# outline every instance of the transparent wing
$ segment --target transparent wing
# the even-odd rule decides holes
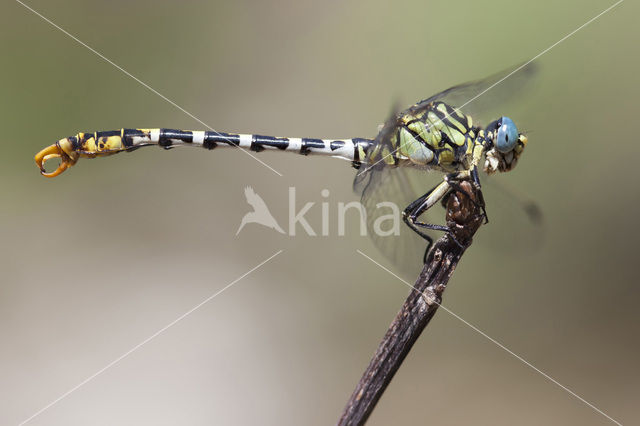
[[[401,213],[410,203],[427,192],[442,180],[442,174],[406,167],[381,167],[367,173],[368,181],[363,189],[361,201],[366,211],[367,231],[375,246],[398,268],[396,272],[405,277],[412,280],[416,278],[422,267],[423,256],[428,242],[420,237],[403,222]],[[444,224],[444,209],[440,206],[435,206],[420,217],[420,221],[428,223]],[[443,234],[435,232],[428,232],[434,241]]]
[[[497,119],[512,109],[512,103],[520,99],[530,86],[539,68],[533,63],[528,64],[520,64],[483,79],[454,86],[419,102],[414,108],[426,107],[430,103],[434,101],[441,101],[459,109],[473,118],[474,122],[486,124]]]
[[[402,220],[402,211],[413,201],[425,193],[443,177],[439,174],[406,167],[392,167],[379,160],[372,163],[363,163],[353,182],[354,190],[361,195],[361,202],[366,212],[367,232],[378,249],[399,268],[398,273],[409,279],[414,279],[421,269],[423,256],[427,242],[410,229]],[[389,144],[389,138],[398,126],[398,115],[396,109],[385,123],[374,141],[374,145]]]
[[[503,256],[513,257],[530,255],[541,247],[545,236],[545,228],[541,209],[535,201],[525,196],[522,192],[511,186],[508,174],[490,175],[483,174],[481,178],[482,190],[485,201],[489,223],[482,227],[475,238],[478,243]]]

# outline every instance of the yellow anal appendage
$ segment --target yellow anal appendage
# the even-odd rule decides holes
[[[43,149],[35,155],[34,159],[39,168],[42,175],[50,178],[58,176],[60,174],[76,162],[68,156],[62,149],[58,143],[57,143]],[[45,162],[54,158],[60,158],[61,162],[53,172],[47,173],[45,169]]]

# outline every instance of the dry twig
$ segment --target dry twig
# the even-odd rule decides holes
[[[476,201],[482,199],[480,191],[472,182],[464,181],[459,187],[466,192],[454,191],[449,197],[446,204],[446,221],[451,233],[445,235],[436,241],[429,254],[423,269],[412,290],[388,330],[348,402],[337,425],[346,426],[363,425],[415,342],[434,315],[441,302],[443,293],[449,280],[464,252],[471,244],[473,236],[482,223],[484,218]]]

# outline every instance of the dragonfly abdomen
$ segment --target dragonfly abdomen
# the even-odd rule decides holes
[[[74,147],[77,152],[87,155],[94,154],[99,155],[114,151],[120,151],[150,145],[158,145],[165,148],[176,146],[200,146],[207,149],[213,149],[220,146],[235,146],[257,152],[267,149],[275,149],[296,152],[303,155],[314,154],[341,156],[353,160],[360,156],[372,140],[359,138],[355,139],[327,139],[278,137],[253,134],[236,134],[211,131],[190,131],[162,128],[157,129],[123,129],[116,131],[105,131],[93,133],[79,133],[75,138]],[[359,155],[357,151],[358,146],[362,148]]]
[[[100,156],[106,156],[125,151],[132,151],[144,146],[157,145],[167,149],[177,146],[198,146],[209,150],[219,147],[234,147],[259,152],[270,149],[293,152],[304,155],[325,155],[337,157],[352,161],[354,167],[358,167],[365,159],[366,153],[373,140],[363,138],[343,139],[292,138],[268,136],[253,134],[237,134],[212,131],[194,131],[163,128],[154,129],[125,129],[87,133],[82,133],[63,139],[39,152],[35,159],[43,174],[48,177],[56,176],[73,164],[81,157],[92,158]],[[47,160],[56,157],[62,158],[62,163],[55,172],[49,173],[44,172],[44,164]]]

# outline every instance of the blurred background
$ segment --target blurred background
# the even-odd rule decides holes
[[[351,188],[354,172],[347,162],[272,153],[259,156],[283,177],[236,150],[148,149],[103,159],[83,160],[56,180],[41,177],[32,159],[38,150],[78,131],[144,127],[203,129],[202,125],[17,3],[9,0],[0,5],[2,154],[0,158],[0,378],[0,424],[20,423],[281,249],[282,253],[30,421],[33,425],[334,424],[409,288],[356,252],[357,248],[389,268],[393,267],[366,238],[352,230],[337,238],[334,224],[329,237],[286,236],[253,224],[235,237],[241,217],[250,210],[243,193],[245,186],[254,186],[282,225],[288,216],[288,188],[295,185],[297,206],[316,201],[307,218],[319,230],[321,190],[330,189],[330,205],[358,200]],[[612,1],[471,2],[151,1],[29,0],[27,4],[214,128],[221,131],[316,137],[372,137],[396,101],[405,106],[455,84],[481,78],[533,57],[611,5]],[[492,228],[513,226],[496,220],[481,229],[452,279],[443,304],[623,424],[637,424],[640,371],[638,256],[640,197],[636,168],[640,152],[636,129],[638,110],[637,4],[627,0],[539,58],[535,89],[518,101],[514,118],[529,134],[529,145],[518,167],[504,179],[537,201],[545,214],[544,240],[538,250],[492,250]],[[371,417],[368,424],[607,424],[611,422],[441,309],[416,344]]]

